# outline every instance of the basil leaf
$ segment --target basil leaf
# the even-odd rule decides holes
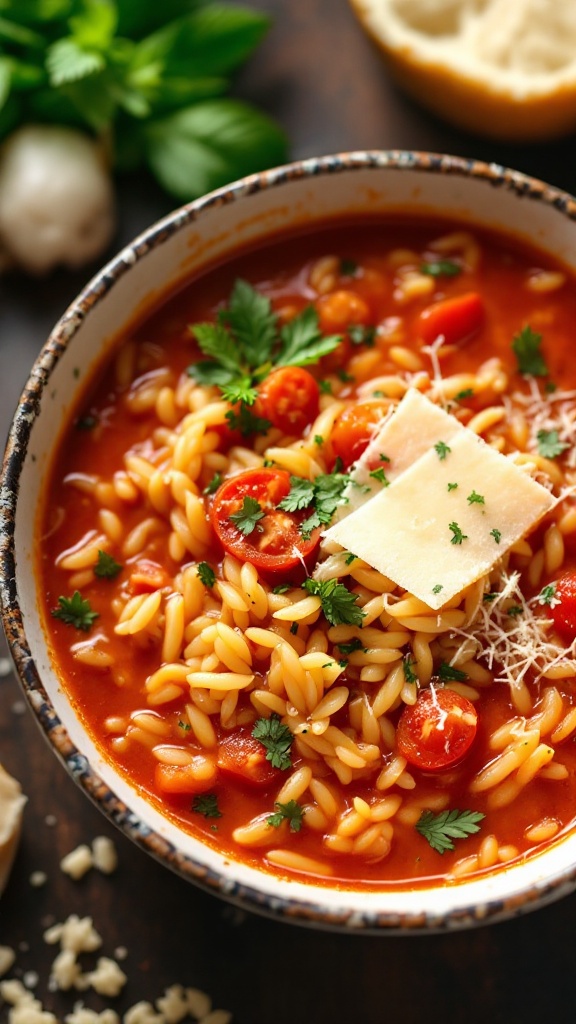
[[[168,191],[185,201],[228,183],[235,178],[282,162],[286,155],[286,140],[284,134],[269,118],[240,101],[223,99],[203,102],[183,109],[163,119],[149,124],[146,129],[146,147],[149,164],[160,182]]]

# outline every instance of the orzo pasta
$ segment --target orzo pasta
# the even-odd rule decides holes
[[[540,848],[572,824],[576,794],[576,640],[576,364],[570,354],[576,323],[576,281],[563,267],[508,240],[456,225],[390,223],[343,225],[285,239],[213,269],[133,328],[76,409],[53,466],[39,533],[46,629],[64,687],[103,752],[168,815],[227,854],[280,874],[301,873],[350,885],[404,884],[489,870]],[[412,503],[434,514],[437,481],[456,504],[442,536],[415,557],[387,516],[411,479],[420,484]],[[506,488],[495,494],[491,469],[470,484],[465,467],[450,477],[458,445],[473,446],[543,496],[539,509]],[[377,444],[413,398],[450,431],[430,438],[415,413],[392,456]],[[484,531],[488,562],[443,596],[447,566],[469,553],[477,531]],[[433,587],[409,590],[385,560],[396,551],[416,560]],[[328,543],[324,535],[335,524],[365,524],[355,544]]]

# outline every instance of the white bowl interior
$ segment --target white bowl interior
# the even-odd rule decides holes
[[[193,217],[185,209],[141,237],[103,272],[104,280],[112,267],[114,281],[80,316],[76,305],[70,308],[57,330],[58,337],[71,340],[51,371],[32,430],[20,480],[15,533],[18,596],[29,648],[49,699],[75,747],[102,780],[144,824],[198,864],[222,876],[221,893],[235,892],[238,886],[263,894],[268,913],[285,902],[321,907],[321,916],[363,927],[378,918],[387,927],[405,924],[434,928],[511,915],[516,906],[556,898],[574,887],[570,873],[576,869],[576,834],[570,834],[538,856],[471,881],[428,889],[364,891],[337,890],[292,879],[284,880],[227,858],[180,830],[140,796],[102,756],[76,717],[52,665],[38,614],[39,603],[33,553],[37,538],[37,512],[52,452],[76,395],[114,340],[133,320],[134,316],[209,263],[297,224],[308,225],[334,217],[402,212],[468,220],[512,234],[551,253],[576,270],[576,223],[552,202],[524,194],[521,176],[510,175],[506,183],[495,184],[489,176],[467,176],[462,166],[456,173],[428,172],[409,166],[381,166],[373,159],[364,167],[361,156],[336,170],[327,162],[322,173],[310,173],[318,164],[311,161],[298,176],[271,172],[266,187],[254,188],[253,180],[233,187],[223,200],[199,205]],[[32,703],[42,702],[38,693]]]

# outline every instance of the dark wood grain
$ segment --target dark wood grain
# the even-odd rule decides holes
[[[237,1024],[376,1024],[392,1019],[402,1024],[443,1021],[453,1024],[531,1024],[544,1020],[572,1024],[576,1018],[572,980],[576,896],[511,922],[463,933],[403,938],[332,934],[274,922],[241,912],[181,880],[118,834],[70,779],[41,735],[12,675],[0,678],[0,752],[6,767],[21,780],[28,798],[22,844],[9,886],[0,902],[0,942],[18,950],[16,974],[38,973],[37,996],[63,1020],[76,996],[48,991],[49,967],[56,951],[41,938],[47,925],[72,913],[92,917],[103,939],[103,953],[111,956],[124,945],[128,983],[116,1006],[120,1013],[140,999],[156,999],[168,985],[178,982],[210,991],[216,1004],[232,1010]],[[494,144],[456,132],[423,111],[396,90],[373,46],[359,28],[345,0],[254,0],[253,6],[273,14],[275,22],[267,40],[237,83],[236,92],[267,110],[287,129],[294,158],[362,148],[430,149],[499,162],[541,177],[563,188],[575,189],[574,137],[548,146],[517,147]],[[48,331],[90,273],[60,273],[37,283],[13,274],[0,281],[0,428],[5,435],[19,391]],[[119,246],[174,205],[147,178],[142,177],[119,184],[120,227],[115,244]],[[76,883],[62,873],[58,863],[65,853],[100,834],[113,835],[119,854],[118,872],[108,878],[94,871]],[[31,886],[30,877],[37,869],[47,872],[47,883],[39,889]],[[85,1000],[97,1010],[105,1004],[90,995]],[[7,1021],[7,1007],[0,1008],[0,1021]]]

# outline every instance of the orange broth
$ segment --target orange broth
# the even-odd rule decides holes
[[[429,260],[433,240],[462,229],[456,224],[388,222],[327,227],[313,234],[279,239],[259,251],[245,252],[189,284],[118,343],[133,346],[135,379],[167,366],[166,380],[173,386],[199,354],[188,325],[214,320],[217,310],[228,301],[235,279],[242,278],[271,299],[274,308],[287,318],[311,303],[319,310],[326,301],[310,283],[312,270],[327,254],[352,263],[339,266],[332,289],[360,295],[370,307],[370,325],[381,326],[372,345],[347,342],[307,370],[344,403],[353,403],[358,386],[379,375],[410,374],[391,359],[390,333],[396,330],[402,347],[417,353],[429,377],[433,368],[419,335],[419,314],[432,303],[473,291],[481,296],[485,314],[482,329],[441,357],[442,376],[474,372],[489,359],[499,359],[514,392],[527,393],[529,382],[519,372],[511,341],[525,325],[540,333],[549,376],[535,383],[545,397],[547,380],[566,392],[576,387],[576,363],[570,354],[576,320],[576,286],[572,276],[549,291],[532,290],[526,283],[533,271],[560,270],[547,257],[499,237],[472,230],[481,252],[478,268],[466,268],[461,249],[441,256],[461,267],[453,276],[438,276],[428,293],[407,298],[402,290],[410,270],[420,272],[409,258],[392,267],[390,254],[402,248]],[[210,791],[216,794],[220,817],[205,817],[193,809],[193,793],[171,794],[158,790],[153,743],[124,742],[124,734],[111,728],[111,720],[128,721],[147,707],[145,680],[159,665],[159,640],[153,633],[138,642],[114,632],[119,618],[112,599],[125,604],[131,572],[143,555],[125,557],[113,539],[105,546],[122,567],[115,579],[81,576],[62,568],[63,552],[70,552],[102,528],[97,516],[102,504],[81,481],[111,481],[124,465],[124,453],[136,450],[144,459],[153,454],[152,436],[159,424],[154,405],[135,413],[125,398],[143,384],[118,384],[113,359],[83,397],[60,442],[48,482],[37,553],[44,604],[43,612],[52,655],[67,696],[99,748],[149,801],[180,826],[233,857],[286,875],[290,871],[267,861],[267,846],[239,846],[232,832],[260,814],[273,814],[280,782],[259,789],[220,773]],[[454,842],[454,849],[440,854],[416,831],[413,822],[394,818],[393,838],[387,854],[377,858],[330,849],[325,842],[326,831],[306,827],[306,815],[297,833],[282,825],[276,844],[330,866],[330,882],[353,887],[411,886],[461,877],[453,866],[476,853],[485,836],[496,835],[499,850],[512,849],[512,860],[543,848],[525,837],[528,829],[543,820],[555,822],[555,836],[571,825],[576,803],[576,732],[555,745],[555,761],[566,769],[564,778],[551,778],[539,772],[512,802],[500,808],[490,805],[489,791],[469,793],[470,780],[498,754],[489,745],[490,736],[504,723],[520,715],[504,682],[478,687],[473,703],[478,715],[478,731],[469,754],[456,767],[431,772],[409,767],[407,785],[376,792],[375,777],[393,755],[384,742],[378,765],[344,785],[322,765],[313,766],[338,794],[340,823],[352,811],[353,796],[370,804],[388,794],[437,808],[436,795],[449,793],[447,808],[471,809],[485,814],[478,833]],[[153,709],[170,726],[168,742],[202,751],[185,719],[189,694],[183,689],[180,697]],[[69,595],[82,580],[81,594],[99,616],[85,633],[52,615],[61,595]],[[149,535],[143,556],[163,567],[168,589],[183,565],[169,555],[169,525]],[[141,492],[136,500],[115,503],[126,534],[151,512],[149,502]],[[78,660],[78,651],[97,636],[112,662],[100,669]],[[379,686],[345,672],[335,685],[348,684],[352,696],[361,691],[369,701]],[[455,408],[464,424],[487,403],[473,395],[459,399]],[[565,714],[575,703],[571,678],[554,680]],[[576,571],[574,534],[566,533],[562,572]],[[537,714],[546,680],[528,682],[533,703],[528,718]],[[245,729],[258,715],[245,692],[239,701]],[[214,542],[203,559],[219,572],[224,552]],[[557,570],[524,587],[528,598],[561,573]],[[529,538],[535,551],[540,545],[549,519]],[[402,709],[399,700],[386,714],[393,727]],[[349,729],[346,707],[335,714],[334,722]],[[508,418],[490,430],[491,440],[507,429]],[[266,673],[255,662],[258,686],[266,686]],[[197,481],[200,494],[210,481],[207,472]],[[218,737],[232,731],[214,720]],[[377,353],[377,364],[363,360],[367,353]],[[562,466],[568,449],[554,463]],[[341,328],[330,323],[327,334]],[[188,554],[183,563],[199,561]],[[303,762],[296,752],[294,768]]]

